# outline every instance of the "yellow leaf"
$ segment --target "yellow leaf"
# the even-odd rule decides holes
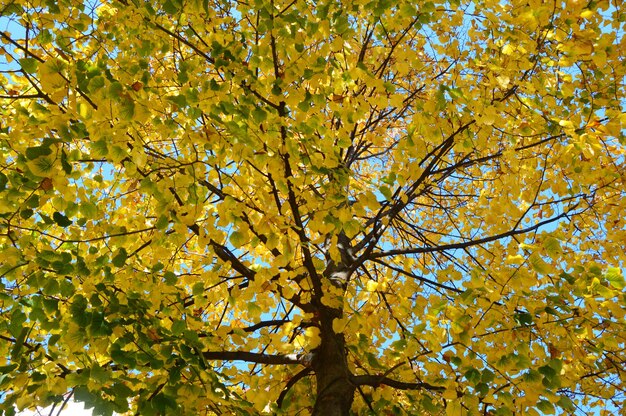
[[[305,334],[308,342],[307,348],[309,349],[313,349],[319,346],[321,342],[320,332],[319,328],[315,327],[310,327],[305,330]]]
[[[241,231],[235,231],[230,234],[229,239],[229,240],[234,247],[238,248],[244,245],[248,240],[248,238],[247,233],[245,233]]]
[[[336,333],[343,333],[347,323],[347,320],[344,318],[335,318],[332,323],[333,331]]]
[[[366,285],[366,289],[368,292],[372,292],[376,291],[379,285],[379,283],[375,281],[371,280],[369,280]]]
[[[589,19],[595,14],[593,10],[592,10],[587,9],[582,12],[581,12],[579,16],[584,19]]]
[[[501,50],[504,55],[512,55],[515,51],[515,47],[510,44],[507,44],[503,46]]]
[[[4,264],[11,267],[14,266],[19,263],[21,259],[21,255],[19,250],[14,247],[8,247],[3,249],[2,253],[3,261]]]
[[[525,260],[525,258],[521,255],[508,255],[506,258],[506,263],[509,264],[522,264]]]
[[[510,82],[510,78],[508,76],[504,76],[500,75],[501,76],[497,76],[496,79],[498,83],[501,88],[507,88]]]
[[[559,240],[555,238],[550,236],[550,237],[545,238],[543,242],[543,246],[545,249],[548,255],[552,256],[550,257],[555,257],[561,254],[561,248]]]
[[[546,274],[550,273],[551,269],[549,265],[536,253],[533,253],[529,258],[530,263],[532,267],[537,273],[542,274]]]
[[[458,400],[457,391],[454,389],[449,388],[444,391],[443,395],[442,395],[444,399],[449,400],[450,400],[449,404],[458,404],[460,407],[460,403]],[[456,416],[460,413],[455,413]]]
[[[45,156],[41,156],[33,160],[28,161],[27,164],[28,167],[33,174],[40,177],[54,177],[54,169],[56,157],[54,154]]]

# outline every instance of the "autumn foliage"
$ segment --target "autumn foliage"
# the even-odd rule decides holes
[[[626,243],[625,31],[626,9],[622,1],[492,0],[481,1],[129,0],[0,0],[0,414],[55,403],[58,410],[71,397],[94,408],[95,414],[185,415],[256,414],[374,415],[389,414],[505,415],[624,413],[626,358],[624,247]]]

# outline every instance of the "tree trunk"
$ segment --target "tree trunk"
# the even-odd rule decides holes
[[[343,334],[334,334],[332,327],[332,320],[341,316],[341,311],[332,308],[322,307],[320,313],[321,343],[316,352],[313,363],[317,385],[317,396],[313,412],[314,416],[348,416],[354,398],[355,388],[350,381],[350,374],[347,362],[344,338]]]

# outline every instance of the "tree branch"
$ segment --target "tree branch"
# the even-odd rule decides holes
[[[373,259],[374,262],[382,265],[388,268],[406,276],[422,282],[426,284],[457,293],[462,293],[463,290],[442,284],[436,281],[428,279],[422,276],[416,275],[415,274],[398,267],[393,266],[385,262],[378,259]]]
[[[435,246],[404,249],[389,250],[384,252],[374,253],[369,257],[372,259],[397,255],[410,254],[416,254],[438,252],[455,249],[461,249],[494,241],[504,238],[527,233],[534,231],[545,225],[552,223],[562,218],[566,218],[571,213],[569,211],[538,223],[528,228],[518,230],[514,229],[507,232],[474,240],[449,244]]]
[[[432,385],[424,382],[405,382],[399,381],[380,375],[359,375],[357,376],[352,376],[350,381],[357,386],[366,385],[377,387],[384,385],[398,389],[405,390],[419,390],[423,389],[433,391],[444,391],[446,387]]]
[[[295,354],[281,355],[272,355],[240,351],[208,351],[203,352],[203,356],[206,360],[229,361],[243,361],[264,364],[272,364],[276,365],[287,364],[302,364],[303,357]]]
[[[277,404],[278,408],[281,408],[285,397],[288,392],[298,381],[307,376],[312,372],[312,368],[306,368],[301,371],[295,375],[289,380],[284,388],[281,392],[277,400]]]
[[[353,271],[369,259],[386,226],[381,223],[384,216],[388,218],[388,224],[414,199],[420,194],[415,192],[432,173],[437,165],[453,146],[455,137],[470,127],[475,121],[475,119],[461,126],[438,146],[426,155],[420,163],[420,166],[424,163],[432,156],[433,158],[417,180],[416,179],[404,193],[404,201],[400,195],[403,188],[398,188],[394,193],[390,201],[385,201],[374,218],[372,219],[373,225],[372,231],[359,242],[355,245],[354,250],[357,252],[366,247],[364,251],[352,265]],[[395,199],[394,203],[390,202]]]
[[[146,21],[153,24],[156,28],[165,33],[189,47],[198,54],[211,64],[215,64],[215,60],[210,56],[206,53],[201,50],[195,45],[188,40],[184,38],[178,34],[173,32],[159,24],[155,22],[151,22],[146,17]]]
[[[263,321],[253,325],[249,327],[242,328],[243,331],[248,332],[253,332],[257,330],[258,329],[269,326],[280,326],[286,323],[290,322],[290,320],[288,319],[278,319],[280,320],[275,320]]]

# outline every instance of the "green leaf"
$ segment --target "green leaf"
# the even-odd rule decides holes
[[[461,89],[457,88],[449,88],[448,91],[449,95],[454,99],[464,98],[464,95]]]
[[[558,402],[557,403],[560,407],[569,412],[574,412],[575,408],[574,404],[570,398],[566,396],[561,396]]]
[[[383,182],[388,185],[393,186],[395,183],[397,179],[397,175],[393,172],[392,171],[389,175],[382,178],[382,182]]]
[[[95,92],[101,89],[105,86],[105,81],[104,77],[100,76],[94,76],[89,82],[87,88],[89,92]]]
[[[127,252],[124,248],[120,248],[117,253],[112,259],[112,264],[116,267],[123,267],[128,257]]]
[[[256,123],[260,123],[264,122],[267,118],[267,113],[263,109],[259,107],[255,107],[252,113],[253,118]]]
[[[246,242],[246,238],[244,234],[243,233],[238,231],[233,231],[229,237],[229,240],[232,245],[237,248],[242,246]]]
[[[18,336],[22,330],[23,324],[26,322],[27,318],[26,314],[22,311],[16,308],[11,315],[11,320],[9,326],[9,331],[14,337],[18,337]]]
[[[367,359],[369,365],[373,368],[374,368],[378,369],[383,368],[374,354],[367,352],[365,352],[365,355]]]
[[[391,200],[392,197],[392,193],[388,186],[381,186],[379,189],[381,193],[382,193],[386,200]]]
[[[557,371],[549,365],[539,367],[538,371],[544,376],[542,383],[545,387],[550,388],[560,388],[560,380]]]
[[[563,272],[558,276],[565,280],[570,284],[574,284],[576,282],[576,278],[573,276],[565,272]]]
[[[465,372],[464,376],[470,383],[475,384],[481,381],[481,372],[475,368],[471,368]]]
[[[544,310],[545,312],[551,315],[558,316],[556,317],[560,316],[560,315],[557,310],[553,308],[548,306],[549,307],[545,307]]]
[[[260,317],[263,311],[262,310],[255,302],[249,302],[247,305],[248,312],[250,316],[256,319]]]
[[[17,368],[18,366],[18,364],[9,364],[11,365],[0,366],[0,374],[7,374],[11,372]]]
[[[535,370],[529,370],[528,372],[523,375],[523,380],[528,383],[533,383],[533,382],[537,383],[541,381],[542,377],[540,373]]]
[[[420,400],[420,404],[425,410],[429,412],[429,414],[438,414],[440,410],[438,406],[435,404],[430,396],[424,395]]]
[[[553,414],[555,413],[555,409],[553,405],[553,404],[546,400],[540,400],[537,404],[537,408],[544,414]]]
[[[27,207],[33,209],[38,207],[39,205],[39,198],[37,195],[33,195],[25,202],[26,206]]]
[[[18,360],[20,356],[20,352],[24,344],[24,342],[29,331],[29,327],[22,327],[21,330],[17,336],[12,348],[10,356],[12,361]]]
[[[91,367],[90,372],[90,379],[94,380],[100,383],[102,383],[108,381],[110,377],[110,375],[106,370],[96,363]]]
[[[59,303],[58,299],[50,298],[44,298],[43,303],[44,309],[47,314],[51,315],[58,311],[58,303]],[[53,279],[48,279],[54,281],[56,281]]]
[[[184,108],[188,106],[187,100],[185,96],[186,95],[177,95],[175,96],[170,96],[166,98],[169,101],[175,104],[179,108]]]
[[[407,341],[403,339],[399,339],[391,343],[391,347],[395,350],[399,351],[403,351],[405,350],[407,345]]]
[[[104,319],[104,313],[95,311],[90,314],[90,321],[88,329],[89,329],[89,333],[92,338],[96,338],[102,336],[109,335],[111,332]]]
[[[534,271],[535,270],[537,273],[542,274],[547,274],[550,272],[550,268],[548,264],[536,253],[534,253],[530,255],[529,260]]]
[[[163,3],[162,8],[166,13],[172,15],[176,14],[179,10],[179,6],[178,2],[170,0],[168,0]]]
[[[489,391],[489,385],[483,382],[479,382],[475,387],[476,393],[480,396],[482,397],[486,396]]]
[[[611,267],[606,271],[605,277],[613,287],[620,290],[626,287],[626,282],[624,278],[621,273],[621,269],[616,267]]]
[[[162,393],[155,395],[149,403],[161,414],[166,414],[177,413],[167,409],[175,409],[178,407],[175,399],[169,396]]]
[[[9,17],[7,16],[16,15],[14,14],[22,15],[23,11],[22,7],[18,4],[16,4],[12,2],[4,6],[3,7],[3,15]]]
[[[109,151],[108,144],[109,141],[106,139],[101,139],[96,141],[92,141],[89,143],[91,151],[94,157],[106,157]],[[102,177],[99,175],[94,176],[94,180],[95,180],[101,183],[102,179],[98,180],[98,176]]]
[[[67,155],[65,151],[63,150],[62,149],[61,158],[61,164],[63,169],[66,174],[71,174],[72,170],[72,166],[71,165],[67,160]]]
[[[199,339],[197,331],[191,330],[184,330],[183,332],[183,336],[185,339],[193,344],[199,343]]]
[[[73,223],[70,219],[61,213],[56,211],[53,214],[53,219],[56,224],[62,227],[67,227]]]
[[[115,145],[110,148],[110,157],[113,162],[117,163],[121,163],[121,161],[128,157],[128,154],[125,149],[119,146]]]
[[[135,104],[133,100],[128,99],[123,101],[119,108],[120,110],[120,116],[121,116],[123,120],[129,121],[133,119],[135,115]]]
[[[19,61],[21,68],[27,73],[31,74],[35,74],[37,71],[38,66],[38,62],[36,59],[32,58],[20,58]]]
[[[188,82],[189,78],[189,74],[186,68],[185,68],[181,66],[181,67],[177,76],[178,81],[180,84],[184,84]]]
[[[88,219],[92,219],[93,218],[97,215],[98,211],[97,205],[89,201],[84,201],[80,203],[79,207],[79,211],[82,215]]]
[[[347,16],[343,15],[339,16],[335,22],[334,27],[336,33],[341,34],[345,33],[350,27],[350,25]]]
[[[0,173],[0,192],[5,190],[8,182],[8,179],[6,175],[1,172]]]
[[[128,352],[121,350],[119,346],[114,344],[111,348],[111,352],[110,353],[111,359],[120,364],[125,365],[132,369],[137,366],[137,361],[134,357],[135,352]]]
[[[182,320],[175,320],[171,327],[171,332],[175,335],[180,335],[186,328],[187,330],[186,322]]]
[[[195,296],[201,295],[204,291],[204,283],[202,282],[195,282],[192,288],[192,294]]]
[[[6,380],[10,380],[9,376],[7,374],[3,374],[1,375],[0,376],[0,388],[4,387],[4,381]]]
[[[482,382],[487,383],[492,382],[495,378],[495,374],[491,371],[487,369],[483,370],[481,378]]]
[[[73,264],[69,263],[70,259],[66,261],[55,261],[51,263],[51,267],[60,275],[70,274],[72,273],[74,268]]]
[[[520,313],[515,313],[514,318],[518,325],[522,326],[531,325],[533,321],[533,318],[531,314],[524,312]]]
[[[94,394],[90,392],[86,386],[79,386],[74,389],[74,397],[76,400],[84,403],[86,408],[92,408],[97,398]]]
[[[110,98],[114,99],[118,99],[124,91],[124,87],[121,83],[117,82],[113,82],[109,85],[108,90],[108,94]]]
[[[127,386],[122,382],[116,382],[111,388],[111,392],[115,398],[123,398],[125,403],[127,398],[132,396],[134,392]]]
[[[168,285],[172,285],[173,287],[177,281],[177,279],[176,274],[170,271],[166,271],[168,272],[165,272],[163,278],[164,282]]]
[[[447,104],[445,95],[446,87],[442,85],[440,85],[435,95],[436,100],[437,104],[437,110],[441,110],[445,108]]]
[[[49,146],[37,146],[33,147],[28,147],[25,152],[27,159],[32,160],[37,159],[38,157],[51,155],[52,151]]]
[[[59,291],[61,295],[65,297],[69,297],[73,295],[76,289],[72,283],[68,280],[65,280],[65,279],[60,282],[59,287],[60,285]]]
[[[167,216],[163,215],[160,215],[155,224],[155,227],[159,230],[161,230],[166,229],[169,223],[169,220]]]
[[[597,265],[593,265],[589,267],[588,271],[589,273],[597,276],[601,276],[602,274],[602,269]]]
[[[76,323],[81,327],[86,327],[89,322],[89,315],[86,310],[88,305],[88,301],[85,297],[81,295],[76,295],[70,306],[70,309],[72,320]]]

